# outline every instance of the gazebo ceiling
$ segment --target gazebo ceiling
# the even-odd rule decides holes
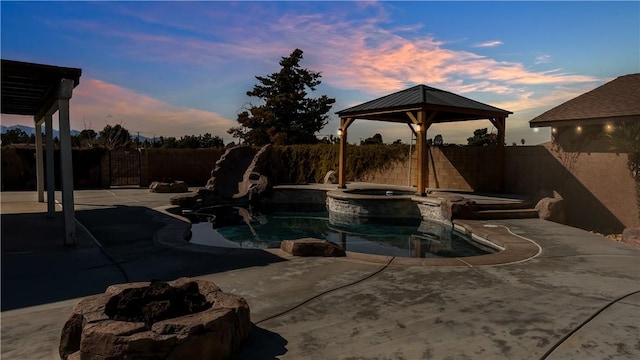
[[[78,85],[82,70],[77,68],[71,68],[1,59],[1,113],[21,115],[36,115],[43,110],[48,110],[57,100],[57,91],[62,78],[74,80],[74,87]]]
[[[410,122],[405,112],[424,110],[437,112],[433,118],[433,123],[438,123],[484,119],[497,117],[505,119],[511,112],[488,105],[450,92],[423,85],[418,85],[338,112],[336,113],[342,118],[352,118],[405,123]]]

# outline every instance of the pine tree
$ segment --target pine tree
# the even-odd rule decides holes
[[[320,73],[301,68],[299,63],[303,58],[303,50],[295,49],[289,57],[283,57],[279,63],[281,67],[280,71],[264,77],[256,76],[258,83],[246,94],[251,97],[256,97],[262,100],[262,105],[249,105],[248,109],[238,114],[237,119],[240,126],[231,128],[228,133],[248,144],[260,146],[270,143],[280,145],[317,143],[316,135],[328,122],[328,113],[335,99],[323,95],[318,98],[309,98],[306,90],[315,91],[320,82]]]

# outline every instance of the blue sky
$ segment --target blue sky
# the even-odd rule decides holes
[[[448,91],[514,112],[507,120],[507,142],[535,144],[550,140],[548,128],[534,133],[527,122],[544,111],[622,75],[640,72],[640,2],[248,2],[1,2],[1,57],[7,59],[82,68],[83,75],[71,101],[72,128],[101,130],[106,124],[122,124],[134,134],[138,132],[146,136],[176,136],[209,133],[233,140],[225,131],[236,124],[236,116],[247,103],[259,101],[246,95],[256,82],[255,77],[277,72],[279,60],[297,48],[304,50],[302,66],[322,73],[323,83],[313,96],[327,95],[336,98],[330,121],[321,134],[335,134],[339,124],[334,112],[420,83]],[[410,131],[405,125],[357,120],[349,129],[350,143],[380,132],[387,143],[399,138],[408,143]],[[427,136],[442,134],[446,142],[464,143],[476,128],[493,126],[487,121],[432,126]],[[33,118],[2,115],[2,125],[33,125]]]

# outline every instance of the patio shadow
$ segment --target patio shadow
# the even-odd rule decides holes
[[[240,354],[240,360],[248,359],[275,359],[287,353],[286,345],[288,344],[288,341],[278,334],[269,330],[253,325],[252,326],[250,337],[245,347]]]
[[[180,247],[171,248],[157,244],[154,239],[160,229],[164,229],[168,226],[187,229],[189,225],[163,213],[142,206],[116,206],[116,207],[76,211],[76,217],[102,245],[102,249],[96,245],[81,227],[77,225],[78,245],[73,247],[63,247],[61,218],[47,219],[46,213],[16,214],[2,214],[2,249],[1,278],[2,282],[1,305],[2,311],[77,298],[103,292],[110,285],[118,283],[159,280],[173,280],[180,277],[192,277],[249,267],[262,266],[285,260],[271,253],[259,250],[239,253],[214,253],[186,251]]]

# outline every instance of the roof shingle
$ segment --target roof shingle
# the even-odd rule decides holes
[[[640,121],[640,72],[619,77],[601,86],[557,106],[530,120],[530,127],[561,125],[565,123],[586,120],[592,122],[603,121],[614,121],[618,118],[627,120],[631,117],[637,116]]]

